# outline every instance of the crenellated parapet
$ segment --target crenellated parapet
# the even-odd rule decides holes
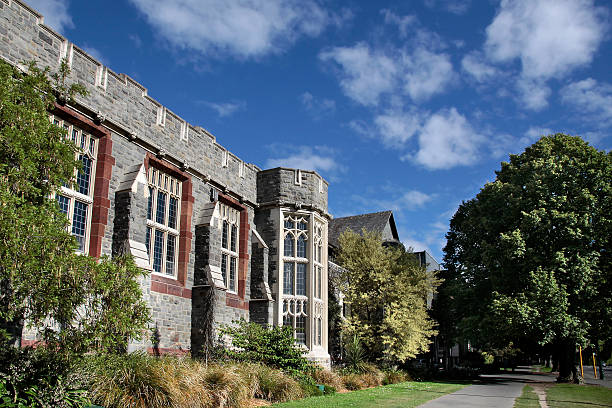
[[[127,75],[117,73],[43,23],[45,17],[20,0],[0,0],[0,55],[11,64],[24,68],[24,63],[34,61],[41,67],[49,67],[52,72],[57,71],[62,59],[66,59],[71,69],[68,81],[81,83],[87,87],[89,93],[86,97],[76,96],[77,108],[113,131],[155,154],[160,154],[170,161],[223,191],[230,192],[239,199],[254,205],[256,198],[255,184],[258,167],[242,160],[222,146],[210,132],[199,126],[194,126],[150,96],[146,87]]]
[[[279,167],[258,172],[257,177],[257,200],[260,207],[279,207],[284,206],[291,207],[297,210],[303,209],[316,211],[322,216],[329,218],[328,209],[328,189],[329,183],[314,171]]]

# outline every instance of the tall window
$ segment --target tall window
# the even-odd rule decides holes
[[[155,168],[150,165],[148,175],[149,195],[147,209],[147,221],[146,244],[152,268],[154,272],[172,277],[176,276],[178,249],[180,200],[181,194],[181,183],[175,178]]]
[[[323,273],[324,269],[323,262],[324,234],[324,227],[322,223],[315,219],[313,229],[314,251],[313,257],[314,277],[314,311],[314,344],[318,346],[322,346],[322,335],[323,326],[322,322],[323,310],[322,292],[323,282]]]
[[[298,342],[302,344],[306,344],[307,290],[307,280],[308,262],[307,255],[308,233],[308,221],[303,217],[290,215],[286,215],[284,219],[283,278],[283,324],[289,326],[293,327],[295,336]]]
[[[50,116],[52,123],[67,130],[67,137],[79,148],[75,156],[82,164],[80,169],[75,169],[74,178],[61,187],[61,192],[56,195],[61,211],[66,214],[70,223],[69,229],[77,241],[77,252],[87,253],[90,229],[95,173],[95,168],[97,153],[97,140],[91,135],[79,128],[54,116]]]
[[[221,245],[221,271],[226,287],[229,292],[236,293],[238,284],[238,262],[239,240],[239,225],[240,215],[239,211],[221,202],[219,204],[220,220],[220,224],[222,236]]]

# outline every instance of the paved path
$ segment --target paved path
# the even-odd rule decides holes
[[[537,382],[553,382],[555,379],[553,375],[530,373],[528,368],[523,369],[519,369],[514,373],[494,375],[482,375],[479,382],[456,392],[449,394],[428,402],[420,406],[424,408],[460,408],[479,407],[512,408],[515,400],[520,395],[525,384]]]

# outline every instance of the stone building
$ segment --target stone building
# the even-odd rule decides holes
[[[328,225],[331,218],[327,208],[328,182],[314,171],[283,168],[264,170],[242,160],[222,146],[213,135],[201,127],[193,126],[149,96],[146,88],[125,74],[117,74],[44,24],[43,16],[20,0],[0,0],[0,57],[19,68],[24,61],[33,61],[56,72],[62,59],[66,59],[71,69],[69,81],[83,83],[90,93],[84,97],[77,97],[74,104],[56,105],[49,119],[68,130],[68,135],[80,148],[79,159],[84,163],[73,188],[63,187],[57,198],[60,207],[67,215],[81,252],[95,257],[131,253],[139,266],[151,272],[140,283],[151,310],[155,342],[132,343],[129,348],[170,353],[201,352],[210,342],[218,325],[240,319],[293,327],[295,338],[308,349],[308,357],[325,365],[329,364],[327,329]],[[24,333],[25,343],[36,341],[33,333]]]

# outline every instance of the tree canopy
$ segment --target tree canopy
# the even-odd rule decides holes
[[[565,355],[572,354],[576,344],[611,337],[609,323],[612,319],[612,301],[610,260],[612,213],[612,155],[595,149],[580,138],[561,134],[556,134],[542,138],[519,155],[510,155],[510,162],[503,162],[494,182],[486,184],[475,198],[461,204],[450,223],[444,260],[450,281],[449,288],[454,294],[453,313],[464,338],[481,347],[502,347],[510,341],[518,339],[533,339],[542,344],[557,344],[565,347]],[[561,377],[568,377],[572,361],[561,360]]]
[[[24,324],[37,328],[45,342],[58,344],[75,351],[104,347],[108,349],[124,347],[129,336],[139,337],[148,320],[148,311],[136,279],[144,273],[128,258],[95,260],[75,253],[75,240],[67,230],[67,218],[60,210],[54,196],[64,184],[73,182],[75,170],[80,165],[76,158],[77,146],[66,137],[66,131],[50,122],[48,112],[54,108],[56,90],[48,80],[49,71],[38,69],[32,62],[26,75],[4,62],[0,62],[0,329],[18,339]],[[62,68],[55,78],[59,80],[59,92],[70,97],[74,91],[83,91],[82,86],[66,86],[67,66],[62,63]]]
[[[345,296],[344,301],[348,303],[350,308],[346,330],[351,334],[357,334],[364,344],[370,360],[383,359],[391,361],[404,361],[428,350],[431,336],[435,335],[434,323],[429,317],[427,310],[427,296],[432,294],[439,282],[435,276],[419,265],[414,255],[399,248],[388,248],[383,246],[379,235],[365,231],[360,235],[348,230],[339,237],[340,249],[337,262],[344,268],[336,283]]]

